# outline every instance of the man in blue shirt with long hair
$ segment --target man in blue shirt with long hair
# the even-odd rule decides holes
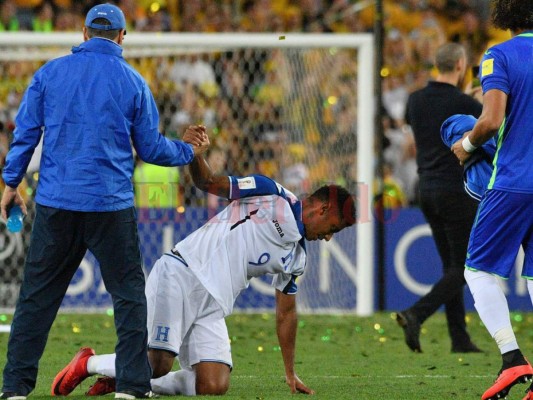
[[[494,170],[478,209],[478,213],[471,234],[465,264],[465,277],[475,302],[475,306],[485,326],[498,345],[502,356],[502,367],[495,382],[482,396],[482,400],[490,400],[505,397],[514,384],[525,381],[533,376],[533,369],[520,350],[511,325],[508,305],[503,291],[498,282],[499,277],[507,280],[511,274],[520,246],[524,248],[525,254],[522,275],[527,281],[528,290],[533,301],[533,148],[531,141],[533,134],[533,9],[531,0],[494,0],[492,14],[494,25],[499,28],[512,30],[513,38],[489,49],[484,54],[481,65],[481,80],[484,97],[482,113],[472,131],[466,132],[463,138],[453,145],[452,150],[463,165],[475,150],[497,134],[497,148],[494,160]],[[533,400],[533,388],[531,386],[523,400]]]
[[[147,338],[147,309],[131,178],[134,166],[132,144],[140,158],[146,162],[167,166],[185,165],[191,162],[195,155],[205,151],[205,134],[192,129],[187,130],[182,141],[170,141],[158,132],[159,118],[156,103],[144,79],[121,56],[126,24],[122,11],[112,4],[100,4],[88,11],[83,31],[84,43],[72,49],[73,54],[50,61],[36,72],[24,96],[15,121],[16,128],[3,173],[6,185],[1,202],[1,214],[4,219],[13,205],[20,205],[26,214],[26,206],[17,190],[33,153],[42,135],[44,143],[36,199],[36,215],[24,271],[24,276],[9,338],[1,399],[24,399],[35,387],[39,360],[43,353],[49,331],[71,280],[87,250],[91,251],[99,262],[104,283],[112,298],[118,339],[116,347],[117,389],[116,397],[125,399],[151,397],[150,380],[152,373],[146,354]],[[63,395],[67,389],[61,384],[66,376],[60,376],[52,389],[52,395]],[[79,357],[91,357],[89,352]]]

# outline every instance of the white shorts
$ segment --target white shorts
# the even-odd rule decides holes
[[[169,351],[177,354],[181,368],[188,368],[202,361],[219,362],[232,366],[231,350],[227,328],[223,317],[223,313],[218,304],[202,285],[180,257],[165,253],[155,264],[148,277],[146,284],[146,292],[148,311],[148,347],[152,349],[160,349]]]

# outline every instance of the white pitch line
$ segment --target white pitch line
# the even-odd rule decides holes
[[[334,376],[314,375],[313,378],[326,379],[352,379],[356,378],[371,379],[381,378],[386,379],[409,379],[422,378],[443,379],[447,379],[456,378],[456,375],[398,375],[394,376],[372,375],[356,375],[342,376]],[[492,378],[494,375],[461,375],[462,378],[468,378],[483,379]],[[248,379],[257,379],[264,378],[264,375],[260,376],[246,375],[231,375],[237,379],[241,378]],[[281,379],[284,377],[280,376],[279,378]]]
[[[449,379],[453,377],[456,377],[456,375],[398,375],[391,378],[406,379],[418,378],[422,377],[423,378],[428,378],[445,379]],[[483,379],[492,377],[492,375],[469,375],[468,378],[481,378]],[[461,375],[461,377],[466,377],[463,375]]]

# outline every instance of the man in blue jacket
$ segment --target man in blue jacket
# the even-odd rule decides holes
[[[25,265],[24,276],[8,342],[7,361],[3,374],[2,399],[24,399],[35,387],[39,360],[43,353],[49,331],[71,279],[88,249],[98,258],[105,286],[112,296],[118,341],[116,346],[117,388],[116,398],[138,398],[151,397],[150,385],[151,371],[146,354],[147,338],[145,283],[142,269],[132,187],[133,159],[132,144],[140,158],[146,162],[167,166],[176,166],[190,163],[195,155],[207,150],[205,133],[192,129],[186,131],[182,141],[170,141],[158,132],[159,119],[157,107],[146,81],[123,59],[121,45],[126,35],[124,14],[111,3],[94,6],[88,13],[83,31],[84,43],[72,49],[72,54],[49,62],[36,72],[24,96],[17,116],[13,142],[7,156],[3,176],[6,186],[1,202],[1,214],[4,219],[13,205],[20,205],[26,214],[26,207],[17,189],[40,138],[45,136],[36,199],[36,215]],[[52,395],[62,395],[61,376],[52,388]]]

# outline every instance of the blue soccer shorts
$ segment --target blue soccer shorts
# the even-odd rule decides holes
[[[487,272],[508,279],[514,266],[520,246],[524,247],[525,257],[522,272],[523,277],[533,279],[533,194],[515,193],[491,189],[487,191],[479,206],[475,222],[471,232],[465,264],[466,268]]]

